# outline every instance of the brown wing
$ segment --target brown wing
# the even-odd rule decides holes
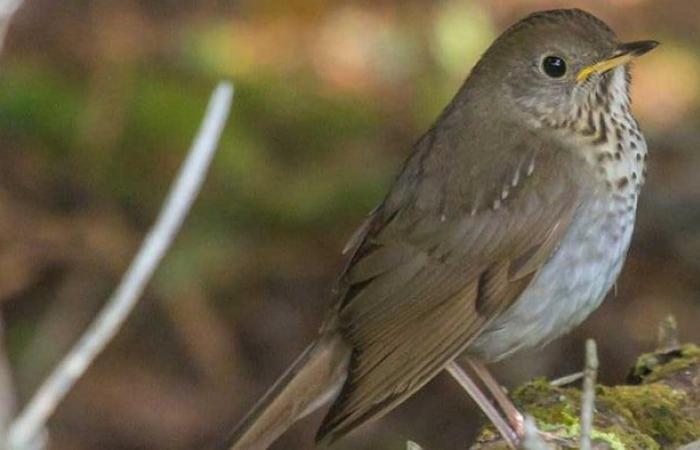
[[[485,156],[481,163],[493,176],[485,180],[470,175],[470,157],[451,156],[455,164],[447,168],[439,162],[453,146],[437,145],[429,134],[420,144],[385,201],[373,214],[339,284],[339,302],[335,324],[353,347],[348,379],[318,432],[317,440],[333,441],[369,418],[382,416],[429,381],[468,345],[488,323],[515,300],[554,250],[567,227],[580,200],[571,153],[550,143],[524,145],[517,135],[504,140],[506,148]]]

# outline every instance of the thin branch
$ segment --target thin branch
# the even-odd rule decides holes
[[[556,387],[566,386],[575,382],[584,377],[584,373],[582,371],[563,376],[554,380],[550,381],[549,385]]]
[[[551,448],[542,438],[539,431],[536,426],[534,419],[530,416],[525,416],[523,426],[524,433],[522,441],[522,450],[551,450]]]
[[[414,442],[409,440],[408,442],[407,440],[406,450],[423,450],[421,446],[418,444]]]
[[[5,331],[4,320],[0,316],[0,443],[5,442],[10,424],[16,412],[16,392],[12,377],[12,372],[5,348],[4,335]],[[5,38],[9,25],[11,19],[22,4],[24,0],[0,0],[0,50],[2,50]]]
[[[0,49],[2,48],[9,25],[11,19],[22,4],[24,0],[0,0]]]
[[[673,315],[669,315],[659,323],[657,334],[657,352],[669,352],[677,350],[681,348],[679,339],[676,319]]]
[[[677,449],[678,450],[700,450],[700,439],[689,444],[683,446]]]
[[[16,403],[16,397],[15,390],[12,378],[12,372],[10,368],[10,364],[5,350],[4,333],[4,322],[0,318],[0,442],[5,442],[7,432],[15,413]]]
[[[203,182],[228,115],[233,94],[233,87],[228,83],[220,83],[211,96],[204,119],[187,157],[181,168],[155,223],[144,240],[140,249],[116,290],[93,322],[75,345],[44,382],[9,429],[9,445],[12,450],[23,450],[34,440],[60,402],[97,356],[114,337],[134,306],[174,238],[199,191]]]
[[[586,343],[585,361],[583,387],[581,403],[581,417],[580,450],[590,450],[591,446],[591,438],[593,419],[595,396],[595,387],[596,383],[598,366],[599,364],[597,355],[596,342],[590,338]]]

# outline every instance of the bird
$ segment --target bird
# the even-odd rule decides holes
[[[506,29],[489,47],[428,131],[416,142],[385,197],[360,226],[344,249],[349,258],[333,290],[333,302],[316,338],[233,431],[224,447],[231,450],[266,449],[291,425],[313,411],[330,404],[315,441],[328,445],[364,424],[385,415],[444,370],[455,378],[494,424],[509,446],[515,449],[522,434],[522,417],[486,366],[525,349],[541,347],[577,326],[599,306],[621,272],[633,232],[638,198],[646,176],[647,145],[630,108],[630,61],[659,45],[654,39],[622,43],[606,22],[578,8],[534,12]]]

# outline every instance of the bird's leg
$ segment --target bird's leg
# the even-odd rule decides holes
[[[522,414],[512,402],[506,394],[503,388],[493,376],[485,365],[479,361],[466,357],[465,359],[474,372],[481,380],[492,395],[502,410],[506,415],[508,421],[519,439],[523,438],[525,433],[524,424],[524,418]],[[554,442],[560,442],[563,440],[554,434],[538,430],[538,434],[547,441]]]
[[[520,438],[524,433],[524,421],[523,416],[505,393],[503,388],[493,376],[485,365],[480,361],[467,357],[465,359],[474,372],[481,380],[505,414],[511,426]]]
[[[447,372],[454,378],[478,405],[491,422],[492,422],[510,448],[517,449],[519,442],[519,436],[506,421],[486,396],[472,380],[468,374],[459,366],[457,362],[453,361],[446,366]]]

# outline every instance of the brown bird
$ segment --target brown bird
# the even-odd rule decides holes
[[[416,145],[382,203],[375,209],[347,246],[352,255],[335,291],[335,303],[315,340],[240,424],[228,443],[231,449],[265,449],[294,422],[327,403],[332,404],[317,434],[317,441],[332,442],[369,420],[383,416],[445,369],[457,379],[490,418],[512,447],[517,444],[522,418],[484,366],[526,348],[542,346],[577,326],[600,304],[620,273],[632,235],[638,195],[645,177],[646,145],[630,109],[628,62],[658,45],[655,41],[620,43],[609,26],[589,13],[573,9],[536,12],[510,27],[490,46],[447,107]],[[505,419],[456,361],[463,356],[502,408]]]

